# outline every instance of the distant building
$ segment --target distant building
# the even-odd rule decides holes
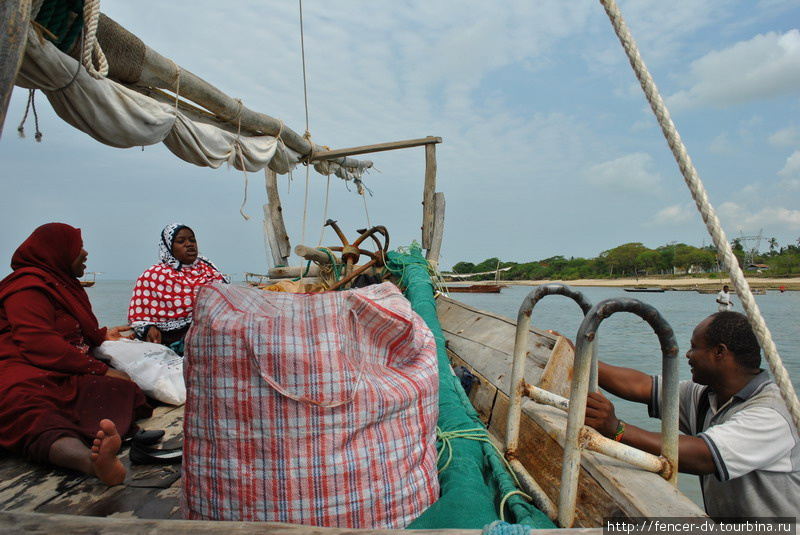
[[[754,264],[749,264],[746,268],[746,270],[751,271],[756,271],[760,273],[764,270],[765,270],[769,269],[769,265],[765,264],[758,264],[752,263]]]

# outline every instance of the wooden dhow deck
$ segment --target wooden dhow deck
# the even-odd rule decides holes
[[[180,464],[168,465],[131,465],[128,455],[131,446],[123,445],[120,457],[128,472],[122,485],[108,487],[95,478],[76,472],[34,464],[14,455],[4,454],[0,458],[0,511],[24,513],[62,514],[97,517],[156,519],[180,519]],[[182,444],[183,407],[174,407],[163,405],[156,408],[152,417],[139,422],[140,427],[147,429],[165,429],[165,437],[157,447],[178,447]]]

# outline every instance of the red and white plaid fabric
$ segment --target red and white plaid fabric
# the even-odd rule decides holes
[[[196,300],[194,322],[187,338],[185,369],[187,392],[184,427],[183,510],[185,518],[254,521],[272,521],[347,528],[404,528],[438,498],[439,488],[436,467],[435,429],[438,413],[438,378],[435,341],[429,329],[394,285],[386,283],[356,290],[318,294],[292,294],[216,284],[201,288]]]

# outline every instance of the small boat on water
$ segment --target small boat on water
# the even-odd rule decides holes
[[[443,290],[447,293],[500,293],[504,285],[492,284],[474,284],[470,285],[447,285],[443,286]]]
[[[624,288],[624,292],[630,292],[637,293],[635,292],[654,293],[663,293],[666,291],[664,288],[646,287],[637,287],[635,288]]]
[[[95,285],[96,281],[96,275],[102,272],[87,272],[84,276],[80,281],[81,287],[91,287]],[[88,277],[91,276],[91,278]]]

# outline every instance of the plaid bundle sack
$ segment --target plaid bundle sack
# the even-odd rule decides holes
[[[439,497],[436,466],[435,429],[438,413],[438,378],[435,342],[431,332],[394,285],[385,283],[361,289],[319,294],[295,294],[262,291],[229,285],[202,286],[196,300],[193,326],[187,336],[185,363],[187,398],[185,409],[182,503],[184,518],[253,521],[272,521],[347,528],[403,528]]]

